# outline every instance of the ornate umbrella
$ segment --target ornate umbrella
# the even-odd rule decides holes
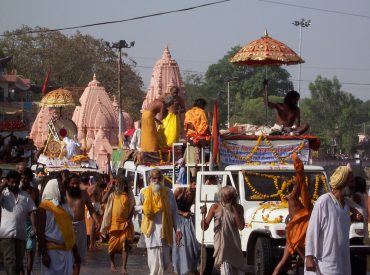
[[[274,39],[268,35],[267,30],[265,30],[265,35],[259,39],[253,41],[247,44],[235,54],[235,56],[230,59],[230,62],[238,65],[251,66],[261,65],[265,65],[266,78],[264,84],[265,99],[267,102],[267,65],[291,65],[298,64],[306,62],[286,45],[278,40]],[[267,105],[266,107],[266,123],[267,121]]]
[[[43,97],[40,103],[41,106],[54,107],[58,108],[67,107],[72,106],[72,107],[76,105],[71,92],[69,90],[65,90],[65,89],[60,88],[52,91]]]

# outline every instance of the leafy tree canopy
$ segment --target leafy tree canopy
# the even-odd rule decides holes
[[[49,69],[51,70],[51,74],[49,82],[49,86],[66,87],[86,87],[91,80],[94,73],[110,95],[118,95],[118,88],[117,55],[115,51],[106,45],[102,39],[97,39],[89,35],[84,35],[78,32],[68,36],[60,32],[38,32],[34,34],[26,34],[25,32],[34,30],[37,31],[47,30],[44,28],[37,27],[33,29],[27,26],[23,26],[17,30],[5,32],[4,34],[10,34],[0,39],[0,52],[7,55],[13,55],[13,57],[10,69],[17,69],[17,73],[30,79],[36,85],[41,86]],[[141,90],[143,84],[140,76],[127,64],[122,63],[122,73],[123,109],[128,112],[137,120],[140,116],[139,112],[144,94]]]

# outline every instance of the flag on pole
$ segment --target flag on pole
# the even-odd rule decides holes
[[[42,94],[44,95],[46,94],[46,90],[49,80],[51,72],[51,70],[49,69],[43,84],[42,87]]]
[[[217,100],[214,104],[213,112],[212,127],[212,131],[211,135],[212,135],[211,139],[212,149],[212,159],[213,163],[216,163],[217,161],[219,145],[219,137],[218,132],[219,134],[218,117],[218,107]]]

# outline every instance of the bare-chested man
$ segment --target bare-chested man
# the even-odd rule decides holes
[[[307,186],[304,177],[304,167],[302,162],[295,152],[292,156],[296,173],[295,181],[291,193],[287,196],[288,202],[288,207],[290,220],[286,227],[286,243],[282,259],[279,262],[274,271],[273,275],[278,275],[280,273],[292,254],[296,251],[302,259],[305,259],[304,254],[305,238],[311,211],[311,201]]]
[[[179,94],[180,90],[178,86],[172,86],[168,88],[168,92],[164,95],[166,96],[170,96],[169,95],[174,97],[174,102],[178,107],[178,111],[181,113],[185,113],[186,109],[184,100],[183,99]]]
[[[199,251],[199,246],[197,241],[195,237],[194,220],[194,216],[191,212],[191,207],[194,203],[195,199],[196,187],[196,178],[191,178],[189,187],[183,188],[178,188],[174,191],[174,195],[178,209],[179,218],[178,219],[178,226],[183,233],[183,237],[184,245],[182,246],[173,245],[172,250],[172,261],[174,270],[176,274],[199,274],[197,270],[198,257]]]
[[[301,135],[309,129],[309,125],[306,123],[301,126],[300,123],[300,110],[298,106],[298,102],[300,98],[300,94],[293,90],[286,94],[284,99],[284,103],[275,103],[268,101],[268,97],[266,100],[268,107],[277,109],[277,113],[275,125],[280,126],[282,131],[288,133],[292,132],[296,135]]]
[[[70,174],[72,175],[67,179],[65,183],[68,187],[67,192],[67,202],[73,216],[73,226],[75,231],[76,241],[78,252],[81,258],[82,264],[84,261],[86,256],[87,250],[87,239],[85,219],[85,205],[93,218],[98,228],[99,226],[99,222],[98,217],[92,204],[89,196],[86,190],[81,190],[80,186],[81,182],[79,175]],[[75,271],[74,269],[74,274],[79,274],[79,266]]]
[[[36,236],[32,224],[30,217],[28,217],[26,223],[26,249],[27,271],[26,275],[30,275],[32,272],[34,259],[36,248]],[[21,190],[28,193],[32,199],[37,208],[39,204],[39,190],[31,186],[31,184],[33,177],[33,173],[31,169],[25,166],[21,175]]]

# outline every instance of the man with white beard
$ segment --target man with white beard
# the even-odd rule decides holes
[[[182,233],[177,226],[177,206],[172,191],[164,185],[162,172],[159,169],[155,169],[150,171],[148,182],[151,184],[141,190],[139,198],[139,205],[142,207],[143,219],[141,226],[141,230],[145,237],[145,243],[147,248],[148,260],[148,264],[151,275],[162,275],[168,267],[170,263],[170,251],[173,241],[173,230],[176,230],[176,244],[179,245],[182,237]]]

